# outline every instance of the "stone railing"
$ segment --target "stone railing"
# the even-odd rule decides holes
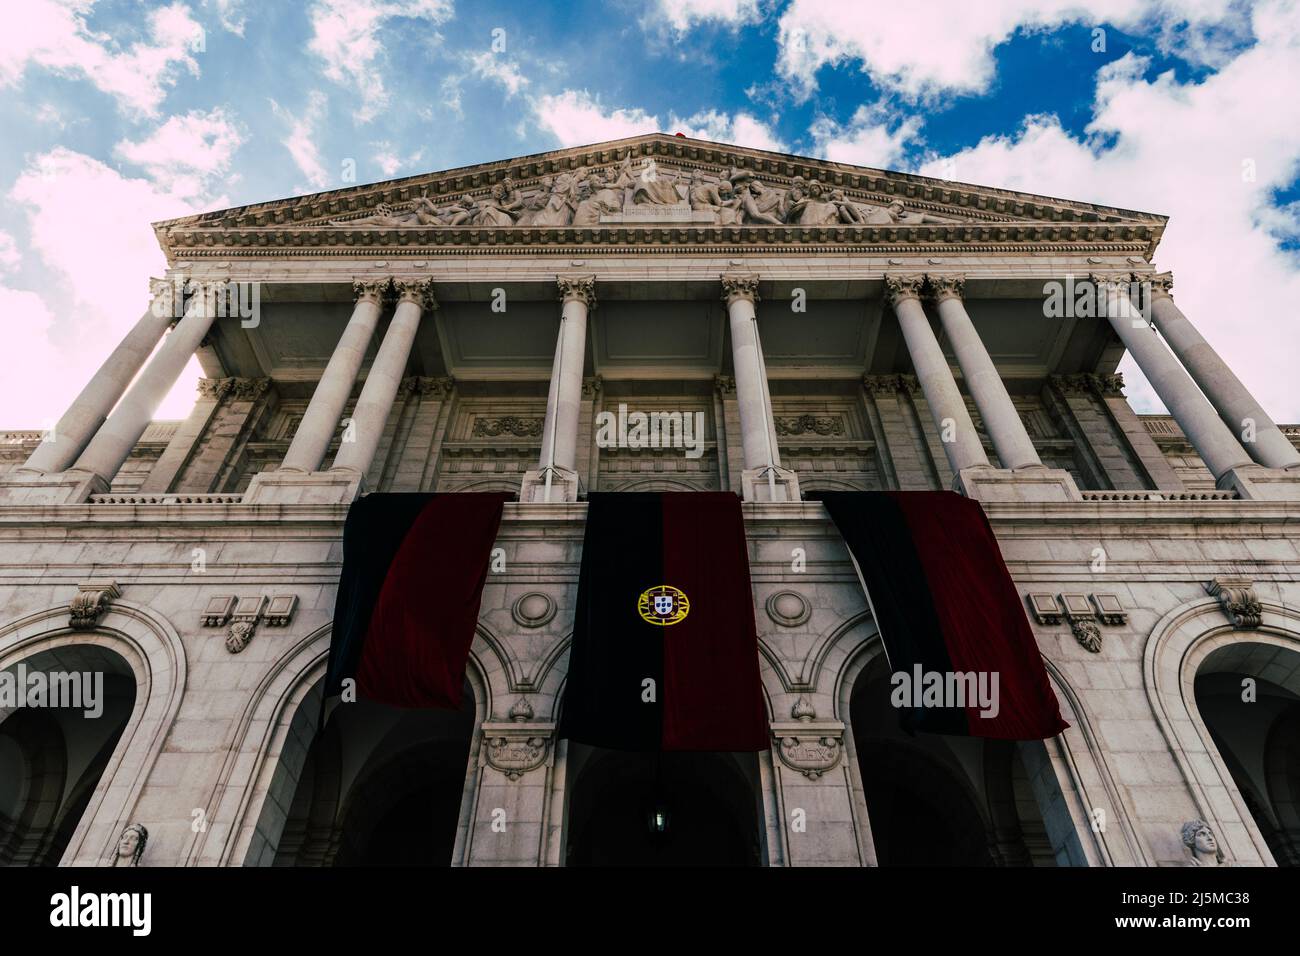
[[[1211,501],[1235,500],[1239,494],[1233,490],[1212,490],[1202,491],[1168,492],[1139,490],[1131,491],[1101,490],[1086,490],[1080,492],[1085,501]]]
[[[144,494],[121,494],[106,493],[90,495],[90,504],[140,505],[207,504],[238,504],[242,502],[242,494],[198,494],[176,493]]]

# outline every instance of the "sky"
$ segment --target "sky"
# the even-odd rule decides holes
[[[0,428],[50,428],[148,303],[148,279],[166,269],[150,222],[199,212],[658,131],[1169,215],[1155,265],[1175,272],[1175,300],[1278,421],[1300,423],[1300,0],[905,0],[619,0],[518,3],[502,0],[190,0],[0,0],[6,8],[0,55]],[[192,362],[156,417],[183,418],[193,403],[198,366]],[[1164,410],[1127,357],[1128,395],[1140,412]]]

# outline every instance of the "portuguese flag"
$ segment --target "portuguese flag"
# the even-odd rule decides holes
[[[348,510],[343,539],[343,568],[337,596],[325,688],[325,699],[340,695],[346,678],[355,678],[358,696],[401,707],[458,709],[460,705],[467,661],[504,503],[512,497],[505,493],[378,493],[360,497]]]
[[[1021,740],[1051,738],[1066,729],[1018,591],[1007,570],[995,537],[979,502],[950,492],[826,492],[814,495],[823,502],[858,565],[891,668],[892,688],[904,728],[946,734]],[[979,684],[993,692],[993,707],[970,701]],[[952,706],[958,686],[965,694],[966,706]],[[951,691],[940,697],[939,687]]]
[[[574,628],[560,724],[560,736],[592,745],[628,751],[759,751],[769,747],[768,728],[761,686],[746,542],[740,500],[732,493],[592,493],[589,498]]]

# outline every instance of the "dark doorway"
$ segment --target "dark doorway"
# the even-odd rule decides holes
[[[702,753],[640,754],[569,744],[570,785],[567,806],[567,865],[581,866],[758,866],[762,861],[757,761],[756,754]]]

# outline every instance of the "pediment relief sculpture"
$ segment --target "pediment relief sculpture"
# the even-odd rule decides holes
[[[764,183],[755,172],[742,168],[671,171],[649,157],[637,165],[630,154],[615,167],[585,167],[540,178],[535,184],[520,188],[509,175],[492,185],[482,197],[466,194],[436,202],[426,194],[399,204],[380,203],[371,214],[355,218],[327,220],[331,227],[380,229],[467,226],[486,228],[525,226],[537,228],[578,226],[594,227],[624,223],[667,224],[803,226],[922,225],[972,221],[910,210],[898,198],[885,205],[849,197],[844,189],[796,175],[786,187]]]

